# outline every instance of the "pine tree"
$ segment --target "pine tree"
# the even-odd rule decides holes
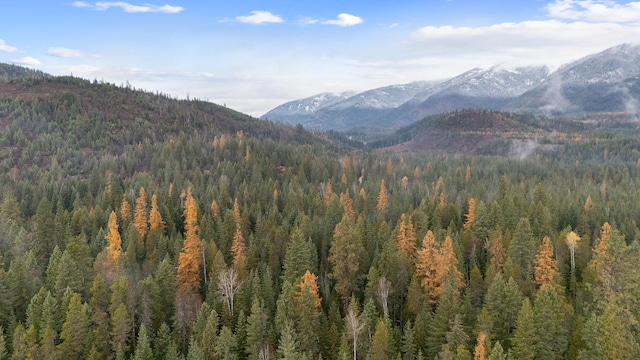
[[[56,351],[58,357],[65,359],[83,359],[86,350],[88,351],[87,347],[89,335],[90,324],[88,304],[82,304],[80,294],[74,293],[70,299],[66,316],[66,320],[62,326],[62,330],[60,334],[60,339],[61,343],[57,346]]]
[[[390,335],[388,327],[386,323],[382,319],[378,319],[372,341],[371,350],[371,359],[377,360],[381,360],[390,359],[392,356],[392,352]]]
[[[0,360],[4,360],[8,354],[4,332],[4,329],[1,325],[0,328]]]
[[[131,317],[127,309],[126,304],[120,303],[111,314],[111,341],[112,349],[123,354],[127,351],[129,339],[132,332],[132,325]]]
[[[344,304],[347,304],[349,298],[357,283],[357,277],[359,270],[361,255],[363,251],[363,246],[358,240],[354,230],[354,225],[347,215],[343,215],[342,220],[336,225],[330,250],[329,259],[328,259],[332,266],[331,277],[336,280],[335,290],[342,296]]]
[[[293,326],[289,323],[287,323],[281,336],[279,341],[278,350],[277,348],[278,355],[278,359],[283,360],[296,360],[300,359],[301,355],[297,350],[297,345],[295,341]]]
[[[147,232],[148,228],[147,204],[146,193],[144,187],[141,187],[136,201],[134,213],[134,224],[138,232],[139,241],[143,241]]]
[[[525,298],[519,311],[516,325],[512,341],[514,354],[517,359],[528,360],[532,360],[536,358],[536,344],[538,340],[536,336],[536,328],[534,323],[535,317],[533,309],[528,298]]]
[[[147,333],[146,327],[141,324],[139,329],[137,341],[134,355],[133,360],[150,360],[154,359],[154,355],[151,346],[151,342]]]
[[[492,321],[491,337],[492,341],[499,341],[504,344],[508,349],[510,346],[510,337],[515,328],[518,316],[522,303],[522,295],[515,281],[511,278],[505,280],[503,274],[499,273],[495,277],[489,288],[485,297],[485,305]]]
[[[566,308],[568,305],[564,304],[555,287],[548,286],[543,288],[539,291],[535,300],[534,315],[534,323],[537,342],[535,342],[536,353],[537,357],[551,360],[558,359],[564,359],[568,349],[569,325],[570,323]]]
[[[187,191],[184,207],[185,233],[184,245],[178,259],[177,277],[178,291],[184,293],[197,293],[200,289],[200,283],[201,279],[200,275],[202,243],[197,234],[198,230],[197,217],[197,206],[189,187]]]
[[[544,237],[543,241],[535,257],[534,279],[536,284],[540,287],[543,287],[555,284],[555,278],[557,271],[557,262],[554,258],[553,253],[553,246],[549,237]]]
[[[266,336],[266,316],[265,311],[261,302],[257,297],[254,297],[251,308],[251,313],[247,319],[247,327],[246,350],[249,359],[258,359],[259,355],[265,344]]]
[[[238,358],[235,352],[237,345],[237,341],[236,337],[233,333],[227,326],[223,326],[221,330],[215,347],[215,351],[216,359],[225,360],[234,360]]]

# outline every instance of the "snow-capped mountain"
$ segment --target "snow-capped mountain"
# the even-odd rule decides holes
[[[508,110],[535,112],[539,111],[564,114],[573,113],[622,111],[637,112],[637,106],[640,102],[639,80],[640,72],[640,45],[623,44],[583,58],[561,67],[538,86],[507,105]]]
[[[302,123],[303,125],[308,117],[320,109],[334,104],[342,100],[347,99],[354,95],[356,92],[344,92],[342,93],[323,93],[302,99],[288,102],[277,107],[265,114],[262,118],[274,119],[283,122],[295,124]]]
[[[478,68],[470,70],[453,78],[437,82],[415,82],[408,84],[388,86],[358,93],[322,94],[284,104],[265,114],[263,118],[303,125],[310,128],[344,130],[361,127],[396,128],[410,124],[432,114],[461,109],[485,109],[535,112],[539,111],[565,113],[597,111],[629,111],[640,108],[640,45],[623,44],[565,65],[552,73],[548,66],[533,66],[513,68],[498,66],[485,69]]]

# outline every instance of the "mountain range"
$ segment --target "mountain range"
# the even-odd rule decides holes
[[[596,112],[625,112],[636,114],[640,108],[640,45],[623,44],[564,65],[553,72],[549,66],[526,66],[513,68],[494,66],[486,69],[476,68],[452,78],[441,81],[419,81],[406,84],[387,86],[362,92],[324,93],[283,104],[261,116],[265,119],[301,125],[311,129],[349,130],[359,128],[370,128],[395,129],[411,124],[427,116],[460,109],[480,109],[538,113],[557,115],[575,115]]]

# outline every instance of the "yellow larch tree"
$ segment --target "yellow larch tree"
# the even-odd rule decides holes
[[[131,206],[128,201],[126,195],[127,194],[123,194],[122,201],[121,200],[120,210],[121,218],[123,222],[128,222],[131,217]]]
[[[307,270],[300,280],[297,286],[298,288],[296,291],[296,299],[299,303],[304,291],[308,292],[313,300],[315,307],[314,311],[318,313],[320,312],[321,299],[319,295],[319,291],[317,283],[318,276],[314,274]]]
[[[331,199],[333,195],[333,191],[331,181],[329,180],[326,185],[326,187],[324,191],[324,203],[325,207],[329,207],[330,203],[331,203]]]
[[[219,207],[216,200],[214,198],[211,203],[211,209],[213,218],[217,221],[219,221],[220,220]]]
[[[186,192],[184,207],[184,245],[178,259],[177,278],[178,291],[185,293],[195,293],[199,292],[201,279],[200,275],[201,257],[202,243],[198,236],[197,209],[197,205],[190,188]]]
[[[388,201],[387,196],[387,192],[385,184],[384,179],[382,179],[380,185],[380,190],[378,196],[377,204],[376,208],[381,211],[387,210],[386,209],[388,204],[387,203]]]
[[[440,208],[444,208],[446,204],[446,195],[444,183],[444,180],[442,176],[440,176],[437,181],[435,187],[435,193],[437,197],[438,205]]]
[[[345,170],[349,169],[350,165],[350,159],[348,155],[349,154],[346,154],[341,162],[341,166],[343,170]]]
[[[108,231],[105,237],[108,243],[106,249],[107,260],[110,268],[114,269],[117,268],[121,251],[122,244],[121,237],[119,232],[117,218],[116,214],[113,210],[110,214],[108,222]]]
[[[343,207],[344,211],[344,214],[348,216],[351,221],[355,223],[356,219],[356,215],[355,211],[353,207],[353,202],[348,193],[349,192],[344,192],[340,194],[340,202]]]
[[[442,292],[441,276],[442,272],[439,268],[441,263],[441,257],[439,244],[436,241],[433,232],[429,229],[422,242],[422,247],[417,251],[416,268],[416,274],[420,277],[422,287],[428,290],[431,303],[435,304],[436,300]]]
[[[404,212],[401,216],[396,236],[398,253],[400,256],[406,259],[413,260],[415,256],[416,252],[416,235],[411,216],[407,218]]]
[[[463,279],[463,275],[458,268],[458,259],[453,247],[453,242],[451,236],[447,235],[445,238],[445,240],[441,246],[441,263],[440,270],[442,271],[441,278],[441,283],[444,283],[446,278],[452,270],[454,273],[454,277],[456,281],[456,285],[458,289],[462,288],[464,285]]]
[[[388,158],[388,160],[386,164],[386,174],[387,176],[391,176],[393,173],[393,163],[391,158]]]
[[[474,360],[486,360],[487,358],[487,354],[486,345],[487,337],[485,332],[483,331],[482,331],[478,334],[477,343],[474,350]]]
[[[134,225],[138,232],[139,237],[139,241],[143,241],[148,229],[147,206],[146,193],[144,187],[141,187],[139,191],[138,197],[136,198],[134,214]]]
[[[234,215],[236,222],[236,228],[233,239],[231,248],[231,252],[233,256],[233,266],[236,271],[241,279],[244,279],[246,274],[246,262],[247,260],[245,240],[242,231],[242,218],[241,218],[239,206],[237,198],[234,201]]]
[[[462,227],[465,229],[470,229],[472,225],[475,220],[475,213],[476,203],[474,198],[473,197],[469,199],[468,204],[468,211],[466,216],[466,220]]]
[[[465,175],[465,181],[470,181],[471,177],[471,170],[470,165],[468,165],[466,166]]]
[[[156,233],[164,231],[165,223],[159,211],[157,199],[157,195],[153,193],[151,200],[151,209],[149,215],[149,228],[151,232]]]
[[[584,208],[585,212],[589,212],[593,204],[592,198],[589,194],[586,199],[584,204]]]
[[[506,251],[503,244],[503,238],[502,231],[498,228],[494,233],[489,241],[489,245],[490,265],[494,269],[496,273],[502,272],[503,267],[506,260]]]
[[[365,188],[361,188],[359,194],[360,197],[364,200],[366,200],[366,193],[364,189]]]
[[[554,258],[553,251],[553,246],[549,237],[545,236],[535,257],[534,278],[535,283],[541,288],[550,285],[554,284],[554,279],[557,272],[557,262]]]

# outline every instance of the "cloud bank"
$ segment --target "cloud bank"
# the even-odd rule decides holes
[[[0,39],[0,52],[12,53],[18,51],[18,48],[6,44],[4,40]]]
[[[268,11],[252,11],[251,15],[245,16],[240,16],[236,17],[236,21],[243,23],[261,25],[259,24],[274,23],[281,23],[285,21],[278,15],[273,14]]]
[[[351,14],[345,13],[338,14],[336,19],[332,20],[323,21],[322,24],[331,25],[335,25],[339,26],[344,27],[354,26],[362,23],[363,19],[357,16]]]
[[[72,6],[80,8],[87,8],[99,11],[105,11],[111,8],[119,8],[127,13],[160,13],[173,14],[181,12],[185,9],[181,6],[174,6],[166,4],[164,5],[156,5],[152,4],[136,5],[122,1],[112,2],[96,2],[92,4],[84,1],[76,1],[72,3]]]

